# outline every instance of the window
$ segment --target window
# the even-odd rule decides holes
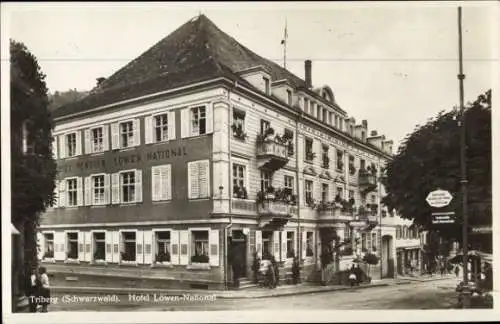
[[[339,118],[339,128],[342,132],[343,128],[343,119],[341,118]]]
[[[307,113],[309,113],[309,99],[304,97],[304,111]]]
[[[122,232],[122,242],[123,240],[121,255],[121,261],[130,262],[135,262],[136,260],[136,233],[134,232]]]
[[[136,190],[135,185],[135,172],[133,171],[127,171],[129,172],[124,172],[120,174],[121,188],[121,201],[124,202],[134,202],[135,200],[135,194]]]
[[[246,167],[245,165],[233,163],[233,197],[237,198],[246,199],[248,198],[247,193],[247,189],[245,184],[246,182]]]
[[[72,177],[72,179],[68,179],[66,180],[67,188],[67,202],[68,206],[76,206],[79,204],[78,203],[77,199],[78,195],[77,179]]]
[[[286,232],[286,238],[287,254],[287,258],[292,258],[295,256],[294,245],[294,232]]]
[[[103,152],[104,148],[103,127],[97,127],[99,128],[95,128],[91,129],[91,151],[92,153]]]
[[[294,154],[294,147],[293,142],[294,134],[292,130],[288,129],[285,128],[284,135],[283,137],[287,139],[288,139],[288,148],[287,146],[288,151],[288,155],[291,156]]]
[[[360,170],[367,170],[365,169],[366,167],[366,161],[364,159],[360,159]]]
[[[191,134],[192,136],[196,136],[206,134],[206,108],[203,106],[199,107],[195,107],[190,109],[191,130]]]
[[[318,105],[316,105],[317,109],[317,111],[316,118],[320,120],[321,120],[322,116],[321,111],[322,111],[322,107]]]
[[[348,196],[349,200],[354,199],[354,190],[349,190],[348,192]]]
[[[323,162],[322,167],[328,169],[329,167],[329,146],[327,145],[322,145],[322,160]]]
[[[104,175],[99,175],[95,176],[92,176],[92,201],[94,205],[101,205],[105,204],[105,192]]]
[[[311,161],[314,159],[313,148],[313,140],[310,138],[305,138],[305,151],[306,161]]]
[[[78,259],[78,233],[74,232],[70,233],[67,233],[67,253],[66,258],[69,259]]]
[[[52,233],[44,233],[43,237],[44,241],[44,250],[43,259],[49,259],[54,258],[54,234]]]
[[[270,122],[266,120],[261,119],[260,122],[260,132],[261,134],[265,134],[268,128],[269,129],[270,127]]]
[[[166,164],[168,165],[163,165],[155,166],[151,168],[152,180],[152,201],[157,201],[170,200],[172,195],[171,172],[171,164]]]
[[[328,111],[324,108],[323,107],[322,114],[322,121],[326,123],[327,121],[327,117]]]
[[[362,249],[364,252],[367,248],[367,235],[366,233],[362,233],[361,235]]]
[[[273,255],[273,232],[271,231],[262,231],[262,243],[263,259],[264,259],[268,256]]]
[[[270,93],[270,82],[269,78],[265,77],[263,77],[264,85],[264,90],[266,95],[269,95]]]
[[[314,117],[316,116],[315,111],[315,104],[312,100],[310,103],[310,114]]]
[[[76,155],[77,145],[77,138],[76,133],[71,133],[66,135],[66,147],[67,155],[68,157],[72,157]]]
[[[322,199],[323,202],[327,202],[329,199],[328,194],[329,188],[328,184],[323,183],[322,186],[322,193],[321,191],[322,197],[321,195]]]
[[[284,178],[284,188],[289,189],[290,192],[293,193],[294,193],[294,177],[292,176],[285,175]]]
[[[97,233],[93,233],[94,245],[94,249],[93,254],[94,252],[93,259],[95,261],[105,261],[106,257],[105,233],[103,232],[95,232]]]
[[[339,197],[341,199],[345,198],[343,196],[343,188],[341,187],[337,187],[336,191],[337,189],[336,196]]]
[[[333,114],[334,113],[330,112],[328,114],[328,123],[329,125],[333,125]]]
[[[401,226],[397,225],[399,226],[396,226],[396,239],[400,239],[402,235],[401,234]]]
[[[168,125],[169,123],[168,118],[168,114],[163,114],[154,117],[154,130],[155,142],[169,141],[169,136]]]
[[[313,232],[306,232],[306,257],[311,257],[314,255],[313,244]]]
[[[170,235],[170,231],[158,231],[160,232],[156,232],[156,251],[155,262],[161,263],[166,262],[171,262],[170,247],[171,238]]]
[[[335,123],[334,125],[337,129],[339,126],[339,118],[336,114],[335,117],[335,122],[334,120]]]
[[[208,231],[203,230],[201,231],[192,231],[192,242],[191,247],[192,245],[191,256],[191,262],[196,263],[209,263],[209,250],[208,235]]]
[[[266,192],[269,187],[271,187],[272,179],[271,173],[267,171],[261,170],[261,175],[260,173],[261,181],[261,190],[262,192]]]
[[[339,171],[343,171],[344,167],[343,158],[344,156],[342,151],[341,150],[337,150],[337,170]]]
[[[232,126],[233,136],[240,139],[245,139],[245,112],[238,110],[234,109],[233,112],[233,124]]]
[[[292,105],[292,91],[288,89],[286,90],[287,94],[287,101],[288,105]]]
[[[376,233],[372,233],[372,251],[377,251],[377,245],[378,241],[377,239],[377,235]]]
[[[308,204],[312,203],[313,197],[313,181],[311,180],[305,180],[305,187],[304,185],[305,191],[305,200],[307,204]]]
[[[134,136],[133,121],[127,121],[129,122],[124,122],[119,124],[120,130],[120,141],[121,139],[120,146],[122,148],[126,148],[134,145]]]
[[[203,160],[201,161],[194,161],[188,163],[188,180],[189,184],[188,191],[188,197],[191,199],[204,198],[208,198],[210,194],[210,177],[209,160]]]

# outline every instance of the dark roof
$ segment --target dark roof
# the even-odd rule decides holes
[[[181,86],[222,76],[242,80],[235,74],[239,71],[259,65],[266,67],[269,71],[273,80],[287,79],[294,88],[305,88],[305,82],[301,79],[275,63],[256,54],[219,29],[215,24],[203,14],[190,20],[105,80],[85,97],[78,101],[61,107],[53,113],[57,117],[83,111],[123,100],[130,99]]]

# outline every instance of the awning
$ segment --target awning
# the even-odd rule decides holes
[[[11,235],[19,235],[21,234],[17,228],[11,223]]]

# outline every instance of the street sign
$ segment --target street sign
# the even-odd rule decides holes
[[[455,215],[455,213],[453,212],[434,212],[436,213],[432,213],[432,224],[450,224],[455,223],[455,220],[451,217]]]
[[[431,207],[440,208],[447,206],[451,201],[454,197],[448,191],[439,189],[429,193],[426,199],[427,202]]]
[[[493,233],[492,232],[492,228],[489,226],[479,226],[477,227],[473,227],[472,229],[472,233],[485,234]]]

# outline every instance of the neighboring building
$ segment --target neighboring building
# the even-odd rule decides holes
[[[313,274],[319,263],[321,253],[333,230],[342,240],[360,236],[362,245],[343,252],[342,263],[350,262],[361,248],[382,253],[382,272],[386,277],[394,274],[395,224],[383,220],[393,218],[380,208],[381,186],[378,180],[382,168],[391,157],[393,142],[373,131],[369,137],[367,121],[358,124],[336,102],[332,90],[327,86],[312,88],[311,61],[305,63],[305,81],[274,63],[257,55],[220,30],[206,16],[202,15],[189,21],[136,59],[99,84],[90,94],[78,102],[55,110],[56,155],[59,167],[57,206],[43,214],[40,227],[41,259],[54,263],[52,269],[71,266],[73,272],[92,266],[102,274],[132,273],[137,276],[171,279],[214,287],[224,287],[229,280],[228,243],[241,255],[249,277],[253,251],[264,257],[269,253],[285,264],[296,254],[304,261],[304,275]],[[381,219],[383,227],[376,227]]]

